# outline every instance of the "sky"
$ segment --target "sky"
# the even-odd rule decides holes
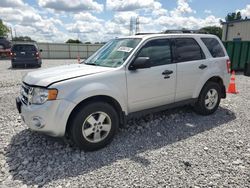
[[[12,29],[13,36],[28,36],[37,41],[42,42],[64,42],[69,39],[79,39],[83,42],[104,42],[116,37],[125,36],[129,35],[130,21],[138,18],[139,22],[139,32],[160,32],[169,29],[179,29],[183,28],[190,29],[198,29],[207,26],[220,26],[220,19],[224,19],[228,12],[241,11],[243,17],[250,17],[250,0],[0,0],[0,17],[7,26]]]

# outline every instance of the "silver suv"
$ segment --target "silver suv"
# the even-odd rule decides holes
[[[85,150],[95,150],[101,148],[110,143],[120,125],[124,124],[129,117],[140,114],[186,104],[193,105],[196,112],[203,115],[208,115],[214,113],[218,107],[221,99],[226,97],[226,90],[230,77],[230,62],[226,51],[221,42],[216,36],[204,34],[154,34],[150,35],[141,35],[119,38],[110,41],[89,58],[80,64],[75,64],[56,67],[28,73],[23,79],[21,91],[21,95],[16,99],[17,107],[24,122],[33,130],[41,132],[54,136],[68,136],[76,145]]]

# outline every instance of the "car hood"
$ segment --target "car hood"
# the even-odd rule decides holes
[[[27,73],[24,77],[23,80],[26,84],[46,87],[56,82],[57,82],[69,79],[90,75],[107,71],[113,70],[113,68],[97,66],[82,64],[73,64],[69,65],[66,65],[50,68],[40,70]]]

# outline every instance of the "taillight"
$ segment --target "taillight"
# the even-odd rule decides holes
[[[227,68],[227,72],[230,73],[231,73],[231,63],[229,59],[226,61]]]
[[[16,53],[10,52],[10,57],[12,58],[16,56]]]
[[[40,53],[38,52],[36,52],[36,58],[39,59],[40,59]]]

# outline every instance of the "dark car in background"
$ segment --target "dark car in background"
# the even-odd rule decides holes
[[[42,61],[40,52],[43,50],[39,50],[36,44],[13,44],[11,50],[11,60],[12,68],[14,68],[18,66],[23,66],[27,67],[28,66],[32,66],[41,67]]]
[[[0,49],[7,49],[11,48],[11,43],[7,38],[3,37],[0,36]]]
[[[0,36],[0,58],[4,58],[9,57],[10,54],[11,42],[5,37]]]

